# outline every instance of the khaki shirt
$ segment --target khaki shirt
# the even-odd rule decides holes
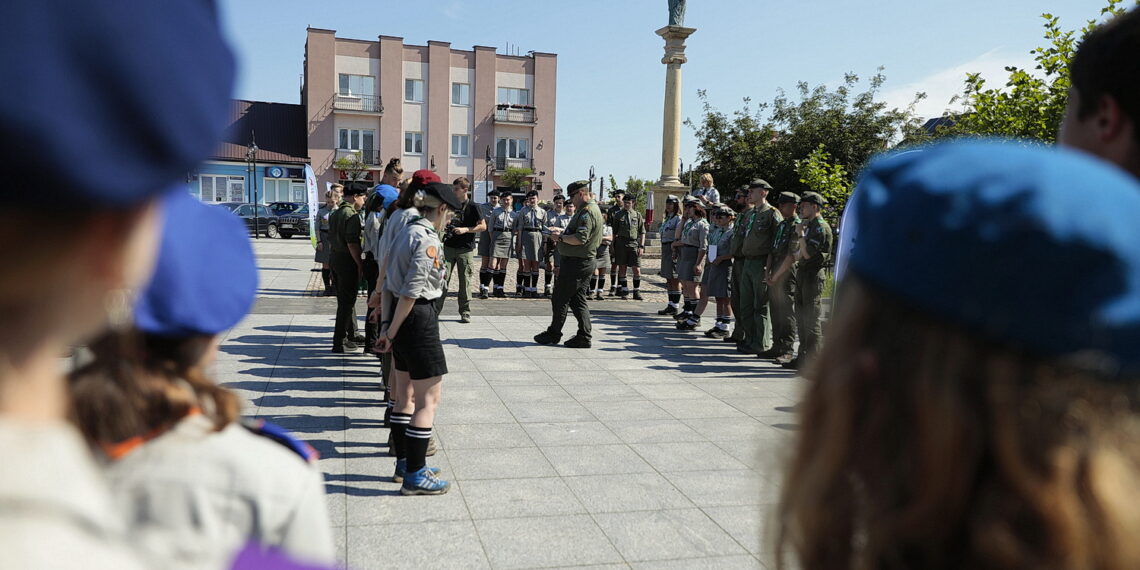
[[[406,209],[396,209],[392,213],[385,221],[383,226],[376,250],[377,254],[376,259],[378,263],[385,263],[391,250],[394,240],[401,235],[409,220],[420,215],[418,209],[414,207],[410,207]]]
[[[322,471],[282,445],[233,423],[216,433],[207,417],[198,415],[185,418],[169,430],[109,464],[106,471],[114,499],[126,514],[132,540],[154,560],[170,560],[175,562],[154,567],[197,568],[226,567],[233,555],[251,539],[266,547],[280,549],[297,560],[331,565],[336,555],[324,491]]]
[[[755,211],[755,207],[749,207],[738,214],[734,228],[733,237],[731,243],[731,254],[735,257],[742,257],[742,253],[745,234],[748,228],[748,222]]]
[[[443,247],[435,228],[426,218],[415,217],[411,219],[400,234],[393,240],[386,267],[385,288],[395,295],[406,297],[428,299],[438,299],[443,293],[446,270]]]
[[[792,252],[793,238],[801,219],[794,213],[792,217],[785,218],[778,224],[772,252],[774,266],[778,266],[783,260],[788,255]]]
[[[532,208],[528,207],[523,207],[516,215],[513,224],[513,230],[517,231],[525,229],[543,229],[546,224],[547,218],[547,211],[539,207]]]
[[[573,245],[563,242],[558,243],[558,253],[563,257],[593,258],[601,241],[602,235],[603,221],[601,213],[595,201],[590,200],[585,206],[577,209],[567,224],[563,234],[576,236],[582,243],[578,245]]]
[[[610,221],[614,229],[614,237],[626,240],[639,242],[644,234],[644,219],[639,212],[632,210],[626,210],[622,209],[617,212]]]
[[[765,201],[761,206],[754,208],[742,222],[745,226],[740,254],[747,258],[754,258],[758,257],[766,260],[766,256],[772,251],[777,226],[783,219],[779,211]]]
[[[662,244],[668,244],[674,241],[676,229],[681,219],[679,215],[675,214],[665,218],[660,227],[659,232]]]
[[[329,239],[332,253],[349,253],[348,244],[352,243],[361,244],[362,225],[360,216],[351,203],[345,201],[340,204],[338,208],[330,217]]]
[[[833,243],[833,235],[829,225],[821,216],[817,216],[811,220],[807,221],[804,226],[804,235],[802,241],[802,259],[798,265],[797,272],[817,272],[822,269],[831,255]]]
[[[709,224],[705,218],[700,218],[694,217],[686,221],[683,227],[680,240],[683,245],[698,247],[703,250],[707,249],[708,243],[708,237],[710,230]]]
[[[74,428],[62,422],[22,422],[0,417],[0,448],[6,456],[0,470],[0,568],[59,570],[69,569],[131,570],[144,568],[142,560],[128,545],[122,514],[116,508],[85,442]],[[155,568],[169,566],[150,564]]]

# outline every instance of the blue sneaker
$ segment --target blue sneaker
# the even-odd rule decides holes
[[[450,487],[450,483],[437,478],[430,468],[425,466],[419,470],[407,473],[400,491],[402,495],[437,495],[446,493]]]
[[[403,483],[406,473],[406,459],[404,460],[397,460],[394,473],[392,478],[393,482],[399,483]],[[433,475],[437,475],[442,471],[437,467],[430,467],[429,469]]]

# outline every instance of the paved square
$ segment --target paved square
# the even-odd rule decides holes
[[[377,359],[370,356],[330,354],[335,299],[309,295],[313,253],[306,240],[262,240],[255,242],[262,282],[255,311],[226,336],[217,368],[218,377],[247,400],[246,413],[276,421],[318,448],[341,559],[351,568],[539,568],[585,566],[604,568],[770,568],[769,548],[764,535],[779,488],[780,463],[794,426],[800,381],[780,368],[738,354],[727,344],[675,330],[670,319],[655,314],[660,302],[593,301],[594,347],[587,350],[535,345],[530,339],[549,322],[549,300],[476,300],[471,324],[458,324],[451,297],[439,323],[449,368],[436,425],[439,452],[428,461],[454,484],[449,494],[435,497],[402,497],[390,479],[394,461],[388,454]]]

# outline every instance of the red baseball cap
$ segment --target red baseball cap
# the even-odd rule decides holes
[[[422,169],[414,172],[412,176],[411,186],[422,187],[434,182],[442,182],[439,176],[433,171],[426,169]]]

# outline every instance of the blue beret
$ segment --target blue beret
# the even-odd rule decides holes
[[[254,301],[258,282],[257,270],[247,228],[240,218],[220,207],[201,203],[186,192],[180,190],[165,198],[163,205],[164,226],[154,275],[135,305],[134,317],[136,328],[147,333],[170,336],[214,335],[233,327],[248,313]]]
[[[996,142],[962,142],[937,145],[919,153],[904,153],[874,161],[864,172],[855,195],[859,246],[851,252],[850,270],[873,287],[985,337],[1044,357],[1077,357],[1109,374],[1133,375],[1140,371],[1140,208],[1140,184],[1124,172],[1094,158],[1071,151]]]
[[[55,202],[59,207],[129,206],[162,192],[209,155],[219,140],[228,115],[235,63],[219,28],[213,3],[207,0],[116,0],[112,1],[12,0],[0,3],[0,21],[5,22],[0,41],[0,77],[9,78],[8,88],[0,89],[0,133],[5,141],[3,163],[6,179],[0,194],[0,206],[40,207],[41,193],[28,191],[42,186],[45,171],[68,183],[60,186],[67,199]]]
[[[383,200],[382,206],[385,208],[389,207],[391,203],[397,199],[399,191],[393,186],[386,184],[380,184],[375,187],[375,191]]]

